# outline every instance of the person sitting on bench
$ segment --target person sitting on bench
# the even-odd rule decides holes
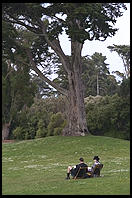
[[[88,170],[89,176],[91,172],[91,176],[96,176],[96,174],[99,174],[101,173],[98,173],[98,171],[97,169],[97,173],[96,172],[95,168],[96,168],[97,165],[101,165],[100,161],[99,163],[100,158],[98,156],[94,156],[93,161],[94,159],[94,165],[93,163],[92,167],[88,167]],[[99,171],[99,172],[101,171],[99,169]],[[103,168],[103,165],[102,166]]]
[[[87,173],[87,169],[88,165],[84,163],[84,159],[82,158],[78,159],[80,160],[80,163],[73,167],[72,166],[68,166],[67,171],[67,175],[66,179],[70,179],[70,173],[73,178],[77,175],[77,177],[82,177],[81,172],[80,170],[79,172],[80,167],[86,167],[86,171]],[[78,176],[77,174],[78,172]]]
[[[97,156],[94,156],[93,161],[94,159],[94,163],[91,168],[91,171],[93,171],[96,165],[100,164],[99,160],[101,159]]]

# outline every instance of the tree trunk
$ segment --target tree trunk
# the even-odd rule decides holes
[[[69,105],[68,112],[69,110],[68,117],[68,125],[64,128],[63,133],[64,136],[84,136],[85,134],[89,134],[89,132],[87,128],[86,118],[84,102],[84,91],[81,76],[82,71],[81,58],[81,44],[77,42],[72,42],[72,58],[71,69],[68,73],[69,88],[69,92],[68,99]]]
[[[99,93],[99,83],[98,76],[98,72],[97,74],[97,94],[96,94],[98,97]]]
[[[9,131],[10,123],[5,123],[2,128],[2,140],[7,140],[9,135]]]
[[[85,134],[89,134],[87,127],[85,111],[84,102],[83,93],[83,89],[80,81],[78,81],[78,85],[75,84],[71,76],[71,80],[72,84],[71,83],[70,88],[68,102],[68,122],[67,126],[63,129],[63,135],[66,136],[85,136]],[[79,86],[81,88],[80,91],[77,91],[77,87]]]

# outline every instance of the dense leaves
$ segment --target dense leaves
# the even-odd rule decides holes
[[[19,113],[17,117],[14,121],[14,126],[12,129],[13,131],[12,138],[21,139],[30,139],[43,137],[57,135],[61,135],[62,131],[66,124],[66,118],[65,120],[66,114],[65,99],[62,97],[57,98],[53,97],[52,98],[40,99],[35,99],[34,103],[30,108],[24,109]]]
[[[97,135],[103,135],[115,137],[120,138],[129,139],[130,137],[130,108],[130,104],[128,100],[123,99],[116,94],[112,96],[108,96],[102,97],[101,96],[93,97],[91,96],[85,99],[86,101],[86,108],[87,122],[89,127],[92,134]]]
[[[32,31],[36,33],[42,33],[39,23],[41,18],[46,16],[51,18],[47,31],[49,33],[49,37],[53,38],[57,38],[59,34],[61,34],[64,27],[69,37],[74,40],[78,40],[79,42],[83,42],[88,39],[89,40],[97,39],[98,40],[102,39],[103,40],[110,36],[114,35],[117,29],[111,26],[116,23],[116,18],[122,16],[123,10],[127,7],[122,3],[46,3],[42,4],[36,3],[14,3],[16,4],[8,3],[3,3],[3,19],[8,21],[8,19],[21,25],[25,25],[25,27]],[[65,16],[64,20],[57,16]]]

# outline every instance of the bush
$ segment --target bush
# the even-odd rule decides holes
[[[127,134],[123,131],[118,131],[110,130],[112,131],[105,132],[104,135],[105,136],[117,138],[121,139],[125,139],[129,140],[129,138],[130,138],[128,134]],[[127,135],[128,135],[128,136],[127,137]]]
[[[48,133],[48,126],[50,121],[51,123],[51,117],[52,115],[58,113],[56,112],[61,112],[63,116],[66,117],[66,110],[65,101],[65,97],[60,96],[58,97],[52,97],[41,99],[34,98],[34,102],[30,108],[22,109],[17,115],[13,121],[10,133],[11,137],[12,137],[13,130],[17,128],[18,126],[21,128],[22,128],[20,133],[24,131],[24,134],[19,134],[19,136],[17,136],[18,140],[20,136],[20,139],[33,139],[39,137],[44,137],[48,135],[58,135],[60,134],[64,127],[61,124],[61,123],[57,125],[55,131],[52,133],[50,130]]]
[[[47,135],[48,130],[47,129],[45,125],[45,121],[41,119],[40,119],[38,123],[38,129],[36,133],[36,138],[40,138],[48,136]]]
[[[25,140],[32,139],[34,139],[36,134],[35,128],[31,126],[29,126],[25,134]]]
[[[25,131],[22,127],[18,127],[14,130],[13,131],[13,135],[14,139],[22,140],[26,138],[24,138],[25,136]]]
[[[66,124],[66,121],[65,121],[61,112],[59,112],[57,113],[52,115],[51,118],[50,122],[48,126],[48,136],[57,135],[61,135],[62,131]]]
[[[42,129],[38,129],[36,133],[36,134],[35,138],[39,138],[46,137],[48,132],[48,130],[47,129],[43,129],[42,131]]]
[[[130,107],[129,102],[116,94],[112,96],[96,97],[92,97],[88,98],[85,100],[86,104],[85,103],[86,109],[86,114],[87,124],[90,132],[94,135],[108,135],[112,137],[116,137],[125,139],[129,139],[130,133]]]

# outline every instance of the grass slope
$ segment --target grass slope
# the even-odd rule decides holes
[[[2,144],[2,194],[5,195],[71,195],[130,195],[130,158],[129,154],[130,150],[130,142],[125,140],[107,137],[96,136],[76,137],[69,137],[55,136],[53,137],[48,137],[41,139],[30,140],[26,141],[22,141],[14,143]],[[90,166],[92,165],[93,161],[92,159],[94,155],[99,155],[101,162],[105,165],[101,172],[101,178],[80,179],[76,180],[71,179],[69,180],[65,180],[67,167],[69,165],[74,165],[78,163],[80,157],[84,157],[86,163]]]

